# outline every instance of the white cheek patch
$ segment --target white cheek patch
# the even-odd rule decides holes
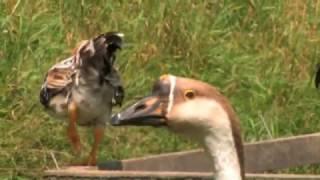
[[[175,110],[175,114],[179,114],[179,121],[181,121],[185,122],[189,124],[201,125],[203,127],[207,127],[216,131],[214,132],[222,130],[222,135],[224,131],[229,131],[231,126],[230,125],[230,121],[227,113],[221,105],[217,102],[215,100],[198,97],[191,100],[184,101],[184,102],[179,104]]]
[[[170,91],[168,99],[169,99],[167,110],[167,114],[168,113],[171,111],[174,101],[174,92],[176,84],[176,77],[171,75],[169,76],[170,84]]]

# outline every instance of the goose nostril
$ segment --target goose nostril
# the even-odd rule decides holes
[[[135,107],[135,112],[145,109],[147,106],[145,104],[141,104]]]

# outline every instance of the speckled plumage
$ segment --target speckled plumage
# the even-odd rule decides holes
[[[101,35],[92,40],[84,41],[80,46],[75,55],[72,56],[54,65],[47,73],[40,92],[40,101],[45,107],[61,117],[67,116],[67,107],[71,100],[75,101],[79,106],[79,117],[78,124],[83,125],[93,125],[97,123],[101,125],[106,121],[110,119],[112,105],[121,104],[124,94],[121,80],[118,72],[113,65],[115,58],[116,44],[109,52],[107,42],[102,42],[105,36]],[[90,49],[85,49],[90,47],[90,42],[95,43],[96,49],[92,57],[85,57],[90,53]],[[115,37],[113,38],[119,41],[116,42],[121,44],[121,41]]]
[[[93,127],[94,141],[88,160],[85,165],[95,165],[98,146],[102,139],[106,123],[111,117],[112,106],[117,105],[121,105],[124,97],[124,92],[119,74],[114,65],[116,50],[121,48],[122,42],[122,34],[110,32],[110,33],[103,34],[89,40],[83,41],[72,56],[56,64],[47,72],[40,93],[40,101],[47,109],[60,117],[68,117],[68,136],[74,151],[78,154],[81,152],[81,146],[80,137],[77,131],[76,124],[80,125]]]

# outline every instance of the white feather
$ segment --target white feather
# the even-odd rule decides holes
[[[170,85],[170,93],[168,98],[169,100],[167,109],[167,113],[170,113],[171,110],[174,102],[174,91],[176,84],[176,77],[171,75],[169,75]]]

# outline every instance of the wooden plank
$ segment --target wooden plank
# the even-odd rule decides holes
[[[84,179],[91,180],[89,179],[112,180],[145,180],[149,179],[156,180],[181,180],[185,179],[192,180],[212,180],[212,173],[188,172],[152,172],[130,171],[103,171],[92,168],[76,167],[69,168],[58,170],[50,170],[45,172],[44,179],[49,180],[59,180],[66,179],[70,180],[75,179]],[[282,174],[247,174],[245,179],[252,180],[320,180],[320,176],[316,175],[304,175]]]
[[[248,144],[245,148],[245,154],[246,164],[245,162],[247,172],[262,172],[268,170],[276,170],[304,165],[315,164],[320,163],[320,133],[316,133],[314,134],[304,135],[286,138],[277,139],[263,142],[259,143],[254,143]]]
[[[304,135],[265,141],[254,143],[245,144],[245,164],[247,173],[257,173],[272,170],[276,170],[304,165],[320,163],[320,133],[316,133],[314,134]],[[200,172],[211,172],[212,168],[210,158],[207,157],[202,150],[195,150],[191,151],[188,151],[158,155],[154,156],[131,159],[110,163],[104,163],[99,165],[99,169],[137,170],[135,171],[177,171]]]
[[[120,161],[120,166],[113,166],[113,169],[132,171],[177,171],[184,172],[182,171],[189,172],[211,172],[213,168],[212,167],[210,159],[206,155],[202,150],[194,150],[192,151],[188,151],[158,155],[154,156],[140,158],[125,160]],[[108,163],[98,165],[100,170],[110,169],[110,163],[106,162]],[[116,163],[112,163],[113,165]]]
[[[259,180],[320,180],[320,176],[318,175],[310,175],[296,174],[246,174],[246,179]]]

